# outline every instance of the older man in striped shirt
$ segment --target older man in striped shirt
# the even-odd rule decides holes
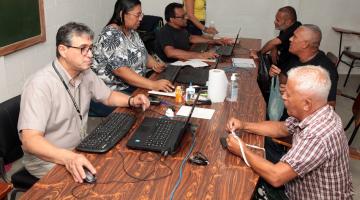
[[[285,194],[276,195],[275,199],[352,199],[352,187],[351,178],[349,170],[349,157],[347,141],[342,125],[340,117],[336,114],[333,108],[327,104],[327,99],[331,84],[328,72],[319,66],[302,66],[304,67],[294,68],[288,72],[288,78],[285,91],[282,97],[290,117],[284,122],[267,121],[255,123],[243,122],[233,118],[228,121],[227,130],[231,132],[237,130],[241,130],[264,136],[268,136],[276,138],[291,135],[293,136],[292,147],[281,159],[278,163],[274,164],[257,155],[248,149],[242,140],[237,138],[232,134],[227,137],[228,148],[231,152],[242,157],[246,163],[264,179],[268,183],[276,188],[285,185]],[[268,194],[265,199],[271,199]],[[262,194],[271,193],[269,190]]]

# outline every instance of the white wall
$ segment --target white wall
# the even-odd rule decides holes
[[[95,35],[98,35],[100,31],[110,17],[113,11],[114,0],[44,0],[46,31],[46,42],[35,45],[18,51],[0,58],[0,102],[22,93],[21,90],[26,78],[37,70],[43,67],[53,59],[55,58],[55,38],[57,29],[62,25],[70,21],[82,22],[86,24],[95,31]]]
[[[359,12],[360,4],[360,0],[348,0],[344,1],[340,0],[318,0],[314,1],[306,0],[300,0],[299,15],[300,18],[303,23],[310,23],[318,25],[321,29],[323,34],[323,39],[321,45],[321,49],[325,51],[325,52],[330,51],[338,55],[339,42],[340,38],[340,34],[332,30],[332,26],[354,30],[360,31],[360,10]],[[360,51],[360,37],[353,35],[343,35],[343,42],[342,47],[346,46],[350,46],[352,50]],[[349,67],[342,64],[339,66],[338,71],[340,73],[347,73]],[[360,74],[360,68],[354,68],[350,74]]]
[[[221,1],[217,0],[207,0],[207,22],[213,20],[221,35],[230,36],[234,36],[240,26],[242,28],[241,35],[243,37],[261,38],[263,44],[270,39],[276,36],[278,33],[274,28],[273,22],[277,9],[286,5],[292,5],[297,11],[299,20],[303,23],[310,23],[318,25],[321,29],[323,33],[323,40],[320,48],[325,52],[330,51],[338,55],[339,35],[330,28],[333,26],[338,26],[343,28],[347,28],[360,31],[360,11],[359,13],[360,4],[360,0],[318,0],[314,1],[308,0],[244,0],[225,0]],[[168,0],[147,0],[143,2],[143,9],[146,14],[153,14],[163,17],[164,7],[169,3],[174,1]],[[351,46],[353,50],[360,50],[360,37],[352,35],[347,35],[343,37],[343,46]],[[338,69],[339,73],[347,73],[348,68],[341,64]],[[352,70],[352,74],[360,74],[360,68]],[[183,2],[176,0],[173,2]]]
[[[360,0],[318,0],[314,1],[308,0],[226,0],[221,1],[217,0],[208,0],[207,5],[207,21],[213,20],[222,35],[234,36],[240,25],[242,28],[241,37],[261,38],[263,43],[277,35],[273,23],[275,14],[278,8],[286,5],[290,5],[294,6],[298,13],[299,20],[304,23],[312,23],[320,26],[323,33],[323,39],[321,48],[326,52],[331,51],[337,55],[338,47],[339,35],[332,30],[330,26],[337,26],[345,28],[349,28],[360,31],[360,11]],[[32,73],[51,61],[55,56],[55,35],[58,28],[62,25],[70,21],[83,22],[93,29],[97,35],[110,17],[113,11],[114,0],[44,0],[47,41],[0,58],[0,102],[19,94],[24,82]],[[182,2],[182,0],[142,0],[142,6],[144,14],[149,14],[163,16],[165,6],[171,2]],[[350,46],[355,50],[360,50],[360,38],[356,36],[345,36],[343,40],[345,46]],[[343,73],[349,68],[340,66],[339,73]],[[356,73],[360,74],[360,70],[356,70],[351,73]]]

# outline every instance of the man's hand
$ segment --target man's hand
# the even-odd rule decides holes
[[[274,65],[271,65],[271,67],[269,73],[270,78],[271,77],[279,75],[281,73],[281,69]]]
[[[197,57],[201,59],[214,59],[218,57],[219,55],[214,52],[209,52],[211,51],[207,52],[198,53],[198,56]]]
[[[229,45],[234,44],[235,41],[231,38],[221,38],[219,39],[215,39],[210,42],[210,44],[226,45]]]
[[[83,167],[86,167],[92,174],[96,174],[96,170],[84,155],[75,153],[73,152],[69,152],[70,154],[68,158],[66,160],[65,158],[64,164],[67,170],[69,171],[73,178],[75,182],[82,183],[84,178],[86,177],[85,172]]]
[[[212,27],[208,27],[204,29],[204,32],[210,34],[214,35],[218,33],[219,32],[215,29],[217,28]]]
[[[170,92],[174,90],[175,86],[169,81],[165,79],[163,79],[159,80],[153,81],[153,85],[152,89],[158,91]]]
[[[259,58],[257,54],[258,52],[258,50],[250,49],[250,53],[249,54],[250,58],[254,59],[258,59]]]
[[[226,128],[227,131],[230,132],[234,131],[239,129],[239,130],[243,129],[243,122],[242,122],[239,120],[235,118],[231,118],[228,122]]]
[[[155,62],[155,64],[152,68],[155,72],[159,73],[163,71],[165,68],[165,63],[161,62]]]
[[[238,141],[235,137],[234,135],[230,134],[229,134],[226,140],[228,145],[228,147],[227,147],[229,151],[236,155],[237,155],[242,158],[242,156],[240,148]],[[245,152],[245,150],[246,146],[243,141],[239,138],[240,143],[241,142],[244,149]]]
[[[139,107],[141,106],[143,110],[146,110],[150,105],[150,103],[148,99],[145,95],[141,94],[139,94],[135,95],[132,99],[132,102],[130,102],[131,105],[135,107]]]

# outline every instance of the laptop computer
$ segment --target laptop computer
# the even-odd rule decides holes
[[[208,43],[197,43],[193,44],[193,46],[191,50],[197,52],[206,52],[208,48]]]
[[[219,46],[218,47],[216,50],[216,53],[223,56],[231,56],[234,48],[235,48],[236,45],[239,37],[239,34],[241,30],[241,28],[240,28],[237,34],[235,41],[233,45],[229,45]]]
[[[127,142],[127,147],[138,150],[150,151],[155,152],[159,152],[165,155],[169,154],[173,154],[177,152],[177,150],[185,132],[188,128],[190,124],[189,123],[199,97],[200,91],[195,99],[188,117],[187,118],[186,122],[172,119],[168,118],[161,118],[145,117],[143,121],[139,127],[133,135]]]
[[[186,84],[192,83],[192,84],[204,86],[208,80],[209,72],[209,68],[206,67],[202,68],[197,68],[187,65],[183,66],[179,66],[169,65],[159,74],[159,79],[164,79],[168,80],[173,83],[176,82]]]
[[[169,65],[171,64],[167,65],[165,69],[159,74],[159,78],[157,79],[164,79],[168,80],[172,83],[174,83],[178,74],[179,74],[179,72],[183,66],[181,66]]]

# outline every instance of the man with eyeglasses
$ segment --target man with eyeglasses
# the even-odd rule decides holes
[[[224,44],[231,43],[231,41],[227,39],[218,39],[216,40],[196,35],[190,35],[186,29],[187,23],[187,16],[182,4],[176,3],[171,3],[165,7],[165,19],[167,22],[164,27],[162,27],[156,37],[156,41],[155,48],[156,53],[163,61],[168,62],[173,62],[177,60],[184,60],[196,58],[204,59],[215,58],[219,56],[214,52],[198,52],[190,51],[191,43],[199,43],[220,44]]]
[[[56,164],[64,165],[76,182],[82,182],[85,177],[84,167],[90,170],[91,173],[95,174],[96,170],[84,155],[76,153],[72,151],[86,136],[86,131],[90,99],[94,100],[110,106],[133,107],[141,107],[145,109],[149,107],[149,100],[142,94],[131,97],[119,92],[112,91],[106,86],[102,80],[97,77],[93,71],[89,69],[92,61],[92,46],[93,32],[86,26],[82,24],[71,22],[59,28],[56,37],[56,59],[45,67],[36,73],[26,82],[22,93],[18,129],[24,152],[23,162],[27,170],[36,177],[40,178],[44,175]]]

